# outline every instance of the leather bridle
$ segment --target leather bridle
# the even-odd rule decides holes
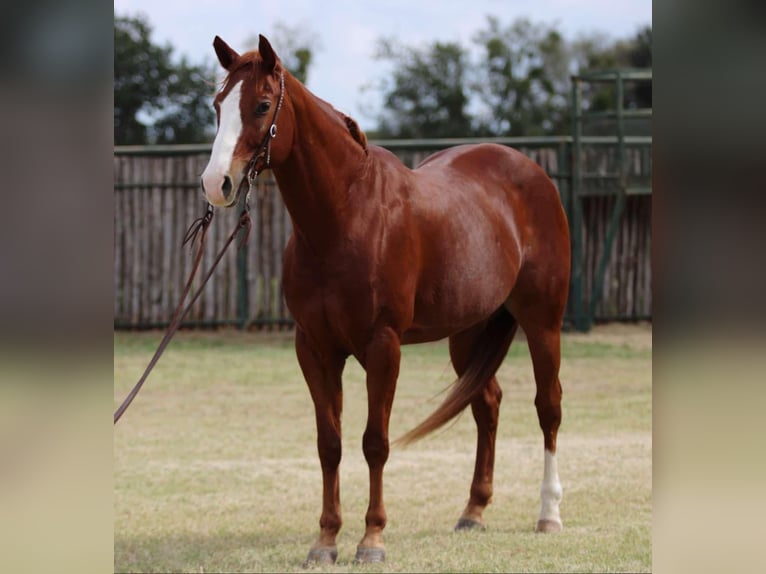
[[[271,143],[277,134],[277,120],[282,107],[285,92],[284,79],[284,72],[280,72],[280,92],[277,104],[270,127],[250,161],[248,165],[247,176],[249,188],[246,200],[247,205],[249,197],[254,187],[255,181],[260,173],[264,170],[270,168],[271,154]],[[257,166],[258,160],[265,158],[265,162],[259,167]]]

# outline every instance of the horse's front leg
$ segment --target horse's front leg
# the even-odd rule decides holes
[[[320,531],[318,539],[311,548],[304,566],[315,564],[334,564],[337,558],[336,537],[342,525],[339,488],[339,467],[341,455],[342,372],[345,364],[345,356],[315,349],[304,332],[297,327],[296,334],[296,347],[297,357],[314,402],[317,428],[317,443],[323,478],[322,512],[320,519]]]
[[[383,470],[389,454],[389,442],[388,431],[391,409],[394,397],[400,362],[400,339],[392,329],[386,327],[377,331],[366,349],[364,365],[367,373],[368,419],[363,439],[363,452],[369,468],[370,491],[365,533],[357,549],[356,558],[357,562],[382,562],[385,558],[385,550],[382,534],[387,519],[383,498]]]

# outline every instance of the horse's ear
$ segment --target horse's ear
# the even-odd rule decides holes
[[[235,51],[224,41],[218,36],[216,36],[213,43],[214,48],[219,61],[223,68],[227,70],[230,70],[233,63],[239,58],[239,54]]]
[[[277,56],[270,43],[264,36],[259,34],[259,46],[258,50],[262,59],[264,67],[270,72],[273,72],[276,66],[277,60]]]

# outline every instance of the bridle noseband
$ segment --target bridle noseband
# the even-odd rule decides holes
[[[255,186],[255,181],[260,173],[264,170],[270,168],[271,152],[271,141],[277,136],[277,127],[276,123],[283,103],[285,90],[284,83],[284,72],[280,72],[280,92],[278,101],[270,127],[264,138],[254,154],[248,165],[247,177],[249,186],[248,193],[246,198],[246,202]],[[258,168],[256,165],[258,160],[265,158],[265,163]]]

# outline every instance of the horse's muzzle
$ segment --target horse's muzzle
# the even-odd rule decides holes
[[[240,188],[244,178],[239,181],[239,185],[235,188],[232,178],[227,173],[221,182],[211,185],[208,178],[208,187],[206,187],[204,174],[201,180],[201,187],[208,202],[217,207],[229,207],[235,204],[239,196]]]

